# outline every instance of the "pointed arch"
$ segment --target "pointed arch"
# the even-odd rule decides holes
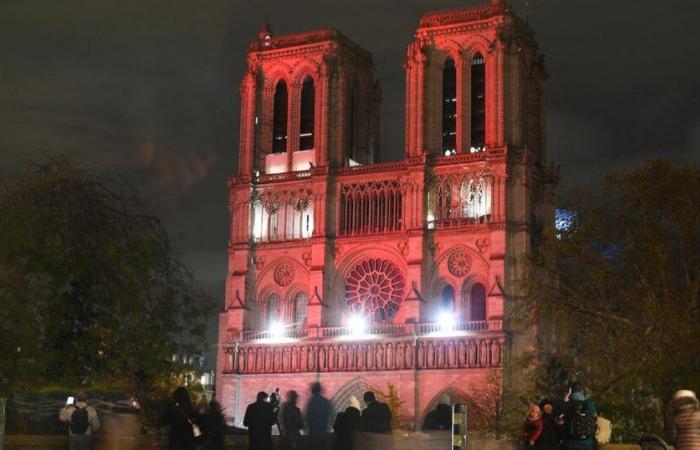
[[[314,139],[315,135],[314,131],[315,117],[315,85],[314,78],[309,75],[304,78],[301,88],[299,130],[299,150],[309,150],[314,148]]]
[[[273,101],[272,145],[272,153],[284,153],[287,151],[288,125],[288,88],[286,80],[280,79],[275,86]]]
[[[348,382],[339,389],[336,392],[331,399],[331,403],[333,407],[333,411],[330,422],[333,423],[338,413],[345,410],[350,404],[350,400],[353,396],[360,402],[362,402],[363,393],[369,390],[369,385],[359,377],[356,377]]]
[[[444,402],[443,397],[449,397],[449,404],[460,403],[465,403],[468,397],[466,393],[460,389],[451,385],[448,385],[436,393],[426,405],[420,416],[420,426],[421,430],[427,414],[431,411],[435,410],[438,404]]]
[[[485,121],[486,115],[486,75],[485,60],[481,52],[477,52],[470,59],[471,102],[471,125],[470,134],[471,138],[470,147],[470,152],[473,153],[483,151],[485,147],[485,133],[486,125]]]
[[[462,320],[467,321],[485,321],[487,317],[486,287],[487,283],[479,277],[474,277],[465,280],[462,291]]]
[[[443,65],[442,72],[442,145],[441,150],[443,155],[448,156],[452,155],[456,153],[457,139],[457,68],[455,61],[452,57],[447,57]]]

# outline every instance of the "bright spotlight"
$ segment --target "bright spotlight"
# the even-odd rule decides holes
[[[443,311],[439,313],[437,320],[440,331],[447,332],[452,331],[455,326],[455,321],[453,315],[449,312]]]
[[[271,322],[268,328],[268,332],[271,339],[280,339],[284,337],[285,328],[283,324],[278,321]]]
[[[366,323],[365,318],[358,314],[353,314],[355,315],[350,316],[347,323],[347,326],[350,332],[351,336],[355,337],[359,337],[364,336],[366,328]]]

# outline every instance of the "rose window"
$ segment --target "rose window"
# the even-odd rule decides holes
[[[405,282],[401,271],[392,263],[384,259],[372,258],[357,265],[348,275],[346,279],[345,298],[347,307],[350,311],[364,314],[377,322],[389,321],[397,312],[405,294]]]
[[[274,279],[278,285],[283,286],[288,286],[293,281],[294,277],[294,269],[291,264],[285,263],[281,263],[275,267],[274,272]]]
[[[471,266],[471,260],[469,256],[463,251],[459,251],[452,254],[448,259],[448,268],[451,273],[455,276],[460,277],[464,276],[469,273]]]

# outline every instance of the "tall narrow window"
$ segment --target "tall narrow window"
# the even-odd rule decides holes
[[[471,64],[471,141],[470,152],[475,153],[484,150],[485,142],[485,66],[483,56],[478,52],[473,58]]]
[[[269,326],[273,323],[278,321],[280,317],[279,316],[279,309],[280,305],[279,294],[273,293],[268,297],[267,306],[267,321],[266,325]]]
[[[313,80],[310,76],[305,78],[302,86],[301,95],[300,122],[299,149],[302,150],[314,149],[314,120],[315,112],[314,108],[315,96],[315,89]]]
[[[356,96],[354,87],[350,87],[348,94],[348,102],[347,109],[348,113],[346,125],[347,141],[347,164],[351,166],[358,164],[358,158],[356,154],[356,144],[355,140],[356,128]]]
[[[280,80],[275,89],[273,109],[273,141],[272,149],[273,153],[285,153],[287,149],[287,113],[288,95],[287,86],[284,80]]]
[[[303,292],[297,294],[294,301],[294,313],[293,322],[295,327],[302,327],[305,323],[307,315],[308,296]]]
[[[448,285],[443,288],[440,298],[441,306],[445,311],[452,311],[454,304],[454,299],[455,295],[453,286]]]
[[[474,321],[486,321],[486,296],[484,284],[477,283],[471,288],[469,302],[469,309],[470,315],[469,320]]]
[[[443,69],[442,110],[442,151],[444,155],[448,156],[456,153],[456,133],[457,101],[456,67],[453,59],[448,58],[445,63]]]

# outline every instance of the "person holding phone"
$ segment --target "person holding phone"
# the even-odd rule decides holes
[[[66,405],[62,408],[59,414],[59,421],[69,424],[69,446],[70,450],[88,450],[92,449],[94,435],[100,427],[100,422],[96,409],[87,403],[87,395],[81,391],[75,398],[71,396],[67,399]]]

